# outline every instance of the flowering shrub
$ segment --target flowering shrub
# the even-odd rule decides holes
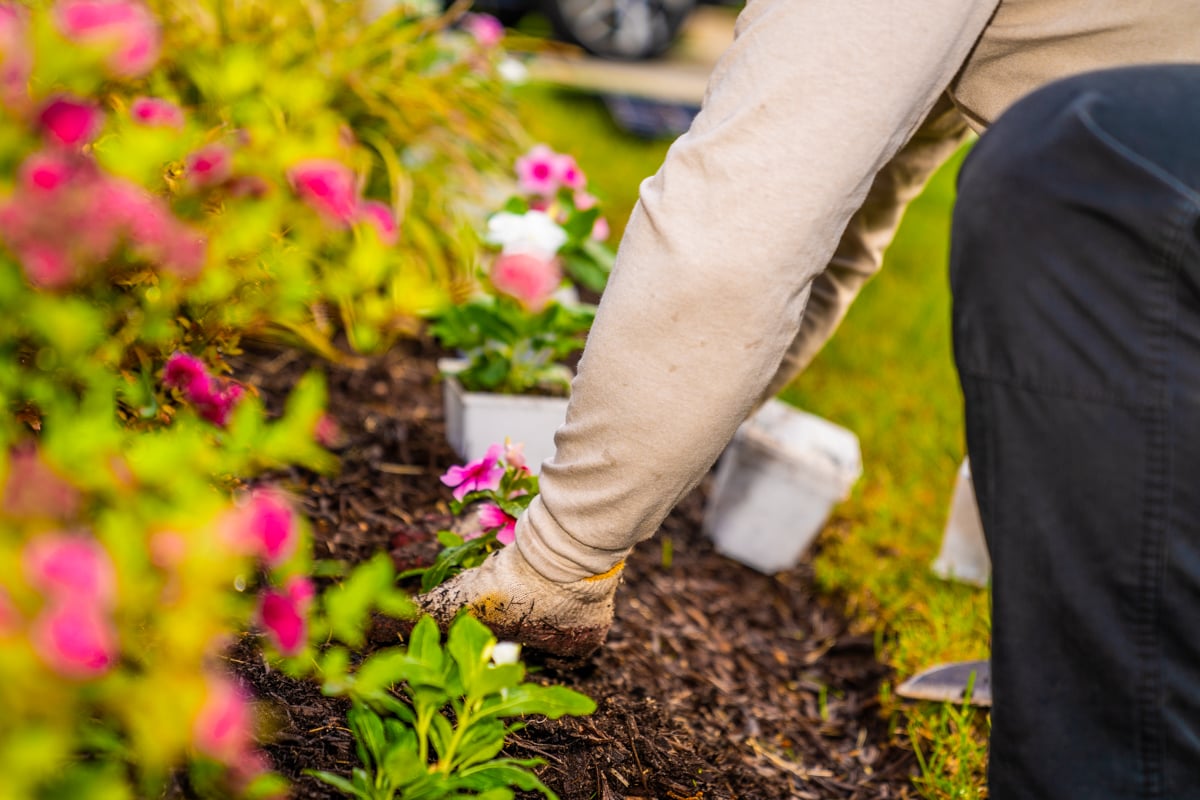
[[[464,518],[464,529],[457,533],[448,530],[439,532],[438,539],[443,548],[431,567],[407,571],[400,577],[421,576],[422,591],[427,592],[462,570],[479,565],[493,550],[514,543],[516,521],[538,493],[538,478],[528,467],[523,454],[523,445],[507,442],[491,446],[481,459],[461,466],[453,466],[441,477],[442,483],[453,489],[451,507],[453,513]]]

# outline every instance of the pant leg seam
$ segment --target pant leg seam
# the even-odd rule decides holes
[[[1147,407],[1146,400],[1125,398],[1116,394],[1093,392],[1072,387],[1048,385],[1025,378],[996,375],[986,371],[960,367],[960,374],[975,379],[1007,387],[1060,398],[1101,405],[1112,406],[1141,411]]]

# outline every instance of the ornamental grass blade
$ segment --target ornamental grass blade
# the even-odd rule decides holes
[[[990,662],[985,660],[956,662],[939,665],[923,671],[903,682],[896,690],[897,695],[907,699],[966,704],[981,707],[991,707],[992,701]]]

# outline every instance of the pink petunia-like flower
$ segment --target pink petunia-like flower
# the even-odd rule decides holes
[[[107,67],[113,74],[122,77],[138,77],[149,71],[157,61],[161,46],[161,33],[155,18],[146,6],[135,0],[59,0],[55,9],[58,27],[67,38],[82,45],[103,47],[108,50]]]
[[[344,227],[352,223],[358,214],[360,206],[357,189],[355,173],[347,166],[337,161],[326,159],[311,159],[296,164],[288,173],[289,180],[298,196],[327,220],[339,227]]]
[[[44,136],[52,143],[72,148],[81,147],[91,142],[99,132],[103,124],[104,117],[100,109],[92,103],[65,95],[59,95],[49,100],[41,109],[38,118]]]
[[[75,165],[60,152],[40,151],[29,155],[19,168],[19,178],[21,187],[31,192],[54,193],[67,185],[75,171]]]
[[[307,642],[307,612],[315,593],[311,582],[306,578],[298,576],[289,581],[283,591],[269,589],[261,595],[258,617],[260,623],[266,630],[271,640],[284,656],[294,656],[302,652]]]
[[[75,517],[80,505],[80,492],[57,474],[45,460],[34,443],[30,441],[13,448],[9,455],[8,477],[3,489],[3,501],[0,508],[6,516],[19,519],[48,518],[64,521]]]
[[[130,116],[136,123],[150,127],[167,127],[179,129],[185,125],[185,119],[183,111],[179,106],[167,100],[150,97],[137,97],[130,106]]]
[[[17,3],[3,2],[0,6],[0,102],[10,108],[25,108],[28,103],[28,82],[32,72],[33,62],[32,36],[29,30],[29,14],[27,9]]]
[[[193,726],[193,740],[197,750],[207,756],[226,764],[240,764],[251,748],[253,740],[253,720],[249,698],[235,683],[223,677],[211,676],[208,681],[206,696]]]
[[[116,599],[116,572],[107,550],[94,538],[81,534],[48,533],[39,535],[28,542],[23,551],[23,567],[29,583],[49,598],[76,600],[100,609],[111,609]]]
[[[494,16],[484,13],[468,13],[462,18],[461,25],[464,30],[472,36],[481,47],[490,48],[498,44],[503,38],[505,34],[504,25]]]
[[[498,489],[505,470],[498,462],[503,452],[502,445],[497,444],[490,447],[482,458],[463,466],[453,466],[440,478],[443,484],[454,489],[453,495],[455,499],[461,501],[468,493],[476,491],[489,491]]]
[[[566,154],[555,154],[553,162],[555,177],[560,185],[576,191],[582,190],[586,185],[586,177],[578,165],[574,157]]]
[[[186,177],[190,185],[197,188],[212,187],[223,183],[232,175],[232,156],[228,147],[222,144],[216,143],[205,146],[186,157]]]
[[[399,231],[395,215],[391,208],[385,204],[377,201],[367,201],[360,204],[358,212],[358,219],[367,223],[376,231],[381,242],[390,246],[395,244],[398,240]]]
[[[485,531],[496,530],[497,541],[507,546],[515,542],[515,532],[516,518],[510,515],[499,506],[494,504],[487,504],[481,508],[479,518],[480,524]]]
[[[492,264],[489,276],[494,289],[518,300],[521,304],[532,310],[540,310],[550,300],[562,281],[562,273],[557,260],[523,252],[500,254]]]
[[[64,677],[82,679],[97,677],[108,671],[116,662],[118,655],[118,642],[116,630],[105,612],[82,597],[72,597],[51,601],[36,618],[31,627],[30,638],[36,652],[48,666]]]
[[[559,187],[558,155],[546,145],[536,145],[527,153],[516,160],[515,165],[519,188],[525,193],[547,197],[554,195]]]

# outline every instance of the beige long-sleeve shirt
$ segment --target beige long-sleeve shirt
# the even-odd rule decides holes
[[[751,0],[737,21],[734,41],[711,77],[705,102],[690,131],[673,144],[660,171],[643,184],[575,381],[566,423],[556,435],[557,454],[542,467],[541,494],[518,523],[517,544],[532,566],[551,580],[569,581],[605,572],[656,530],[667,513],[704,475],[757,401],[805,366],[832,332],[862,285],[877,270],[905,205],[972,128],[980,131],[1018,98],[1057,78],[1105,67],[1152,62],[1200,62],[1200,0]]]

